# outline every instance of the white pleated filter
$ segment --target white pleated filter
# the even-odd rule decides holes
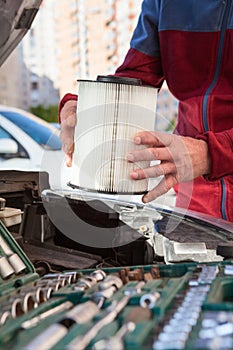
[[[153,131],[155,124],[155,114],[157,98],[157,89],[150,87],[105,82],[91,81],[79,81],[78,93],[77,122],[75,130],[75,146],[73,158],[72,173],[72,178],[71,183],[76,186],[86,190],[110,193],[120,193],[124,194],[135,193],[142,193],[148,190],[148,179],[137,181],[130,179],[130,172],[136,169],[148,167],[150,163],[147,161],[142,161],[135,163],[129,163],[126,159],[127,154],[132,151],[141,149],[146,147],[133,144],[133,139],[136,133],[144,130]]]

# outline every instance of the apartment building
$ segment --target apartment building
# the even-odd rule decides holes
[[[63,95],[68,91],[75,92],[77,88],[76,79],[95,79],[98,74],[109,74],[114,72],[116,68],[121,62],[129,47],[130,38],[138,16],[142,0],[87,0],[73,0],[69,1],[70,7],[67,0],[60,0],[56,10],[58,42],[59,44],[58,55],[60,94]]]
[[[56,4],[56,0],[48,0],[43,2],[31,29],[22,42],[23,60],[27,69],[30,73],[29,80],[30,90],[29,94],[30,106],[36,106],[40,104],[46,106],[57,104],[59,100],[58,79],[56,43],[56,26],[54,10]]]
[[[77,92],[77,79],[95,79],[98,74],[112,74],[122,62],[129,48],[129,42],[139,16],[142,0],[44,0],[30,31],[23,40],[21,45],[14,52],[0,70],[0,103],[16,106],[26,109],[39,104],[46,106],[53,104],[58,104],[60,98],[67,92]],[[157,117],[158,122],[157,129],[170,129],[169,122],[176,117],[177,102],[165,86],[159,92],[158,102]]]
[[[30,102],[28,99],[29,91],[29,86],[28,81],[29,77],[29,73],[24,63],[23,59],[22,46],[18,46],[6,61],[0,68],[0,104],[16,106],[24,109],[28,109]]]
[[[129,48],[130,39],[139,16],[142,0],[70,0],[70,7],[67,0],[60,0],[56,8],[56,12],[58,53],[59,88],[61,97],[68,92],[77,92],[77,79],[96,79],[97,74],[112,74],[115,70],[122,62]],[[171,130],[177,115],[177,101],[171,94],[168,89],[166,83],[158,94],[156,130]]]

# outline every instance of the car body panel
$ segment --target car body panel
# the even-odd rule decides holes
[[[35,141],[31,135],[27,133],[5,116],[2,114],[5,112],[17,112],[19,116],[24,116],[22,117],[28,119],[28,121],[32,120],[38,122],[38,126],[42,126],[58,138],[59,134],[59,131],[48,123],[33,115],[22,110],[5,106],[0,106],[0,139],[2,138],[1,131],[2,129],[10,138],[9,140],[15,140],[18,146],[18,150],[14,157],[12,153],[8,155],[0,154],[0,170],[11,170],[44,171],[48,172],[50,180],[50,184],[52,188],[67,188],[66,184],[70,179],[69,173],[71,170],[65,166],[64,154],[61,149],[62,148],[52,150],[44,144],[42,145]],[[36,130],[34,127],[34,133]],[[3,139],[5,139],[4,134]],[[40,140],[39,135],[38,138]],[[39,127],[38,132],[39,134]]]

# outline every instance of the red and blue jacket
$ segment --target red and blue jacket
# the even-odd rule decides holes
[[[129,50],[122,65],[116,70],[116,75],[136,78],[140,78],[144,84],[151,85],[159,88],[166,81],[171,92],[179,101],[178,119],[175,132],[180,135],[203,139],[208,143],[212,164],[211,172],[208,178],[200,177],[191,182],[179,184],[177,191],[177,206],[209,214],[213,216],[233,221],[233,162],[233,0],[144,0],[140,17],[132,38]]]
[[[177,205],[233,221],[233,0],[144,0],[140,17],[131,42],[131,47],[123,63],[116,71],[117,75],[140,78],[144,83],[159,87],[166,81],[171,92],[179,101],[178,121],[175,132],[184,136],[204,139],[208,144],[212,162],[211,173],[208,178],[199,177],[192,183],[184,183],[179,185],[177,195]]]

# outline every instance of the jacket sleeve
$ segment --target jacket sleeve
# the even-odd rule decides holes
[[[144,85],[150,85],[159,88],[161,87],[164,79],[161,66],[160,57],[155,57],[147,55],[131,47],[128,52],[122,65],[116,70],[115,75],[118,76],[140,79]]]
[[[130,44],[130,48],[122,65],[116,70],[115,75],[141,79],[143,84],[150,85],[160,88],[162,85],[164,78],[160,54],[160,50],[158,32],[159,5],[161,1],[144,0],[142,4],[142,10],[136,27],[133,34]]]
[[[225,176],[231,175],[232,177],[233,171],[233,164],[232,160],[233,156],[233,129],[229,129],[224,131],[215,133],[210,131],[196,137],[196,138],[201,139],[207,142],[210,154],[211,160],[211,173],[207,177],[208,180],[216,180],[221,178]]]

